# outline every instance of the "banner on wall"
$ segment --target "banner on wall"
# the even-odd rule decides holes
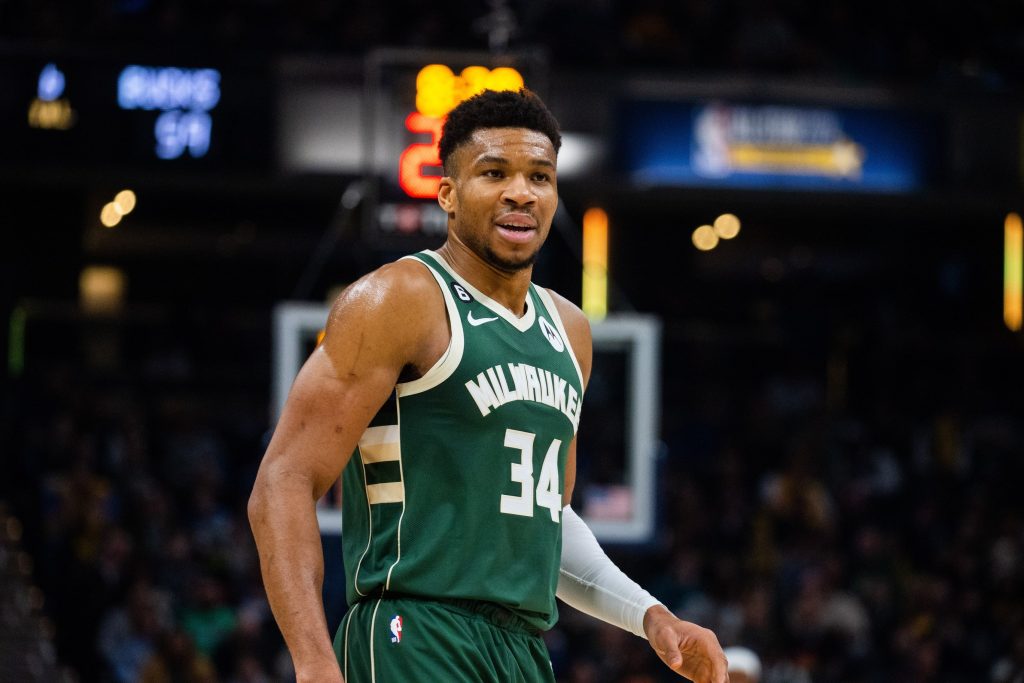
[[[806,189],[905,192],[926,188],[934,174],[938,146],[937,124],[926,116],[903,111],[720,102],[694,103],[647,101],[628,101],[619,106],[617,151],[620,166],[636,185],[712,186],[757,189]]]

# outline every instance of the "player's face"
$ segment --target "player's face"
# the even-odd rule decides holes
[[[541,132],[523,128],[488,128],[476,130],[468,141],[455,150],[453,176],[442,179],[438,200],[450,217],[450,228],[457,238],[479,256],[498,269],[513,272],[529,267],[534,261],[549,232],[558,201],[556,178],[556,154],[550,139]]]

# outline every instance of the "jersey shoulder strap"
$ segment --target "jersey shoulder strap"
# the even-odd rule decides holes
[[[539,323],[545,336],[552,336],[556,334],[563,342],[579,378],[581,389],[584,385],[584,379],[576,352],[572,345],[551,293],[545,288],[531,283],[531,288],[535,295],[535,300],[540,300],[542,305],[553,324],[554,329],[548,329],[547,322],[542,315]]]
[[[451,336],[448,347],[435,364],[422,376],[414,380],[396,384],[396,392],[399,397],[409,396],[429,390],[441,384],[453,374],[461,362],[464,350],[465,339],[459,310],[448,284],[442,276],[441,271],[431,254],[427,251],[403,257],[423,264],[439,286],[445,303]]]

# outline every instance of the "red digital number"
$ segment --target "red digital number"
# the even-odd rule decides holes
[[[405,125],[410,132],[417,134],[431,134],[430,142],[415,143],[406,148],[400,156],[399,171],[399,184],[409,196],[419,198],[437,198],[441,177],[424,175],[423,166],[441,167],[438,146],[444,119],[427,117],[418,112],[413,112],[406,118]]]

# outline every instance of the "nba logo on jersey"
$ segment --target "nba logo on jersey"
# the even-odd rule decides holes
[[[400,643],[402,638],[403,620],[401,615],[396,615],[391,618],[390,622],[391,642],[396,644]]]

